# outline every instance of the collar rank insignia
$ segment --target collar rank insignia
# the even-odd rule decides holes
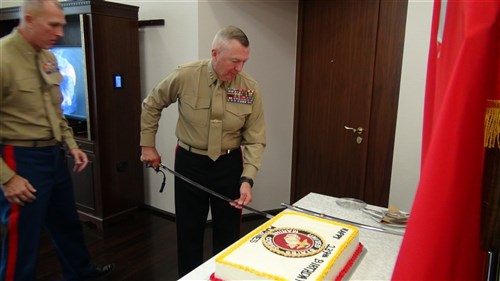
[[[228,88],[226,92],[226,101],[228,102],[246,104],[252,104],[255,96],[255,91],[253,90],[237,88]]]
[[[59,71],[57,64],[53,61],[45,61],[47,62],[43,62],[42,66],[43,70],[46,74],[50,74]]]

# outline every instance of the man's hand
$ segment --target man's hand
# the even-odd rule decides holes
[[[248,182],[243,182],[240,187],[240,198],[237,199],[230,203],[233,207],[240,209],[242,209],[242,205],[243,206],[247,205],[252,202],[253,199],[252,194],[252,188]]]
[[[7,200],[11,203],[18,204],[22,206],[26,203],[31,202],[37,198],[34,194],[36,190],[26,179],[18,175],[14,175],[11,179],[1,186],[5,196]]]
[[[142,146],[141,149],[141,155],[140,160],[146,164],[148,164],[154,168],[154,169],[158,169],[160,167],[161,163],[161,157],[159,153],[157,151],[155,147],[150,147]]]
[[[74,148],[70,150],[70,154],[71,154],[74,160],[75,164],[73,170],[73,171],[78,173],[82,171],[87,165],[88,164],[88,160],[87,156],[84,152],[77,148]]]

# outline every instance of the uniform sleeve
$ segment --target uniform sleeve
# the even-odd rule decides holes
[[[174,71],[158,84],[148,95],[142,102],[141,121],[140,146],[154,147],[156,146],[155,141],[161,115],[161,111],[177,100],[178,92],[178,71]]]
[[[264,116],[263,103],[259,88],[257,87],[254,101],[252,107],[252,112],[248,117],[243,128],[242,135],[242,140],[241,144],[243,148],[243,164],[244,164],[242,176],[248,177],[254,179],[261,165],[264,149],[266,145],[266,132]]]
[[[0,101],[4,100],[7,90],[9,86],[10,76],[10,71],[8,71],[7,66],[5,60],[2,60],[2,62],[0,65]],[[12,178],[16,174],[5,162],[2,154],[0,152],[0,184],[4,184]],[[2,54],[3,56],[3,51]],[[1,134],[0,137],[1,139]]]
[[[69,149],[78,148],[78,146],[75,140],[74,139],[73,131],[71,127],[68,124],[68,122],[66,118],[64,116],[61,124],[63,124],[61,130],[62,134],[62,138],[66,144]]]
[[[4,184],[12,178],[15,174],[15,172],[11,169],[8,166],[5,162],[3,158],[4,157],[0,157],[0,184]]]

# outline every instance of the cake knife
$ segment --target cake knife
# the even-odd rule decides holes
[[[297,206],[291,205],[285,203],[281,203],[281,205],[293,210],[297,211],[318,217],[341,222],[357,226],[365,229],[386,233],[403,236],[404,232],[393,231],[393,230],[377,227],[372,226],[365,224],[351,221],[333,216],[328,215],[303,208]]]
[[[183,175],[178,172],[171,169],[162,163],[161,163],[159,168],[154,168],[150,165],[146,163],[146,167],[152,168],[158,172],[160,167],[161,168],[169,172],[175,176],[190,184],[195,187],[212,195],[227,202],[232,203],[235,201],[231,199],[208,188],[190,179]],[[263,216],[271,220],[274,216],[268,213],[261,211],[255,209],[246,205],[240,205],[242,208]],[[162,192],[165,184],[165,178],[159,191]]]

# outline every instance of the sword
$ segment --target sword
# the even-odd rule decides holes
[[[161,163],[158,169],[155,169],[157,172],[160,167],[161,168],[167,171],[186,182],[199,189],[206,192],[211,195],[230,203],[234,203],[234,200],[231,199],[208,188],[190,179],[183,175],[178,172],[171,169],[165,165]],[[274,216],[268,213],[254,209],[254,208],[244,205],[240,205],[242,208],[263,216],[271,220]],[[163,181],[161,190],[160,191],[161,193],[163,189],[165,181]],[[152,167],[151,165],[147,164],[146,167]]]
[[[327,214],[320,213],[310,210],[296,206],[290,205],[285,203],[281,203],[281,205],[291,209],[297,211],[318,217],[341,222],[357,226],[366,229],[390,234],[403,236],[405,234],[404,233],[387,229],[372,226],[356,222],[351,221],[333,216],[325,215]]]

